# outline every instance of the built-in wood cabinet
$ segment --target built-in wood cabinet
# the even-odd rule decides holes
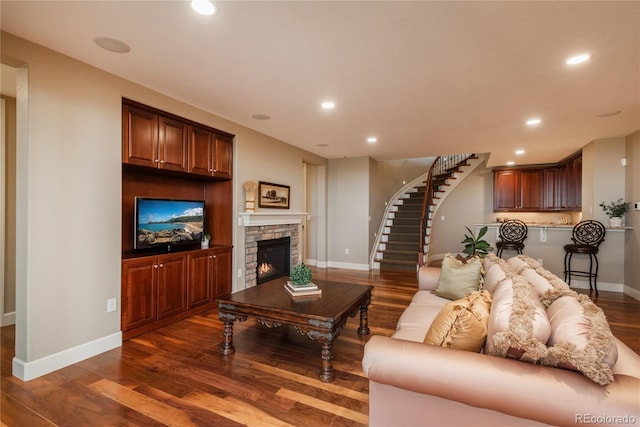
[[[494,212],[528,212],[551,211],[577,211],[581,209],[581,194],[582,160],[581,156],[575,155],[570,158],[557,164],[525,166],[516,168],[506,168],[494,169]]]
[[[222,249],[214,249],[195,251],[188,254],[189,275],[188,280],[188,305],[189,309],[195,308],[212,301],[214,297],[221,294],[230,292],[231,276],[231,251],[229,247]]]
[[[496,171],[494,174],[494,211],[534,211],[542,209],[543,190],[542,186],[543,180],[543,171],[539,169],[534,169],[530,170],[512,170]]]
[[[233,178],[232,171],[233,135],[206,126],[123,98],[122,117],[123,138],[122,207],[121,325],[124,340],[215,307],[217,296],[231,291],[232,283]],[[197,241],[190,250],[168,253],[149,253],[134,250],[135,197],[151,197],[171,199],[205,200],[205,231],[212,235],[209,249],[200,249]]]
[[[188,146],[188,139],[187,124],[178,120],[162,116],[150,111],[131,105],[123,104],[123,163],[165,170],[187,172]]]

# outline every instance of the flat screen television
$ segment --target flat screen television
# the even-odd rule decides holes
[[[177,200],[141,197],[135,197],[135,235],[134,248],[138,250],[145,249],[157,249],[161,251],[170,251],[199,246],[204,234],[204,214],[205,202],[201,200]]]

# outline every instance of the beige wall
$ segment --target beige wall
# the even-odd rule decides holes
[[[626,158],[627,162],[626,171],[626,186],[625,200],[632,203],[631,211],[626,214],[626,224],[634,228],[633,232],[631,232],[625,242],[625,250],[627,262],[625,264],[625,277],[627,285],[637,292],[636,295],[640,296],[640,263],[636,260],[640,260],[640,210],[634,210],[633,205],[634,201],[640,203],[640,130],[626,137]]]
[[[13,66],[23,65],[28,78],[18,90],[18,117],[24,109],[25,121],[18,123],[17,172],[16,184],[20,197],[17,203],[16,300],[16,360],[28,366],[42,366],[53,360],[63,364],[78,347],[90,353],[95,350],[95,342],[112,341],[120,332],[121,184],[121,98],[126,97],[225,131],[235,134],[234,181],[235,213],[244,210],[244,192],[242,184],[245,180],[262,180],[291,185],[291,210],[301,210],[304,204],[302,161],[322,165],[323,159],[133,83],[127,81],[6,33],[2,33],[2,61]],[[244,257],[243,230],[237,227],[234,244],[234,264]],[[106,300],[115,297],[118,301],[118,311],[106,313]]]
[[[14,317],[12,315],[15,311],[15,303],[16,299],[15,292],[16,271],[15,269],[16,253],[15,249],[16,241],[16,210],[16,174],[15,164],[16,158],[16,99],[11,97],[1,96],[5,101],[5,116],[4,120],[5,144],[5,161],[3,167],[5,191],[5,205],[4,256],[4,307],[0,307],[1,324],[12,323],[6,319]]]

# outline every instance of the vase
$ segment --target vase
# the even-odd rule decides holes
[[[622,217],[610,217],[609,222],[610,226],[613,227],[622,227]]]
[[[201,241],[201,247],[202,249],[206,249],[209,248],[209,240],[205,240],[207,239]]]

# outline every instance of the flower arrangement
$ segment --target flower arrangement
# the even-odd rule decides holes
[[[629,202],[623,202],[622,197],[616,201],[606,204],[603,202],[599,205],[603,210],[610,218],[617,217],[621,217],[629,210],[630,204]]]
[[[309,267],[303,263],[295,266],[291,269],[290,274],[291,281],[296,285],[300,285],[310,283],[312,279],[312,273]]]

